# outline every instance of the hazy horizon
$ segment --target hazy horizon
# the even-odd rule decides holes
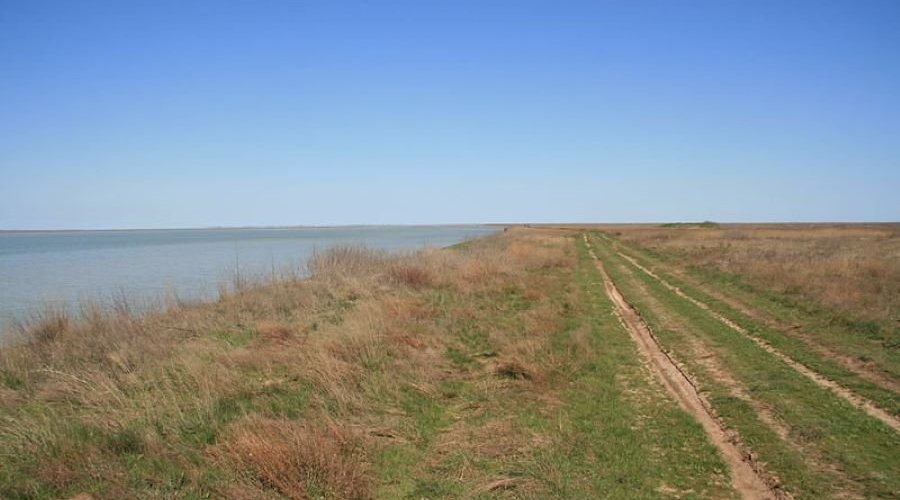
[[[462,227],[479,226],[500,226],[511,223],[476,223],[448,223],[426,224],[351,224],[317,225],[313,224],[303,225],[267,225],[233,226],[222,225],[214,226],[153,227],[90,227],[31,229],[7,228],[0,228],[0,232],[39,232],[92,231],[140,231],[193,230],[238,229],[303,229],[371,227],[445,227],[458,226]]]
[[[61,228],[0,228],[0,233],[25,232],[60,232],[125,231],[176,231],[207,230],[268,229],[272,230],[345,228],[436,227],[468,227],[489,226],[494,227],[528,225],[544,226],[587,225],[643,225],[712,223],[724,225],[793,225],[827,225],[831,224],[844,225],[885,225],[900,224],[900,220],[827,220],[819,221],[797,220],[767,221],[724,221],[704,219],[702,220],[665,220],[643,221],[609,221],[597,220],[593,221],[507,222],[463,222],[398,224],[394,223],[374,224],[357,223],[341,224],[303,224],[289,225],[207,226],[155,227],[83,227]]]

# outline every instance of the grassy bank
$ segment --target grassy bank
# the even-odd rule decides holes
[[[549,231],[517,230],[447,249],[402,256],[349,248],[318,254],[310,263],[311,276],[240,289],[215,302],[136,316],[126,306],[86,311],[78,318],[52,312],[30,328],[26,343],[0,350],[0,498],[62,498],[85,493],[97,498],[472,498],[587,497],[599,491],[610,497],[689,495],[712,498],[733,496],[723,464],[697,424],[673,403],[643,365],[597,284],[596,270],[572,234]]]
[[[728,466],[704,429],[667,390],[618,317],[581,231],[523,227],[445,249],[402,255],[344,247],[316,255],[309,263],[310,277],[241,286],[211,304],[172,304],[168,309],[137,316],[124,300],[110,308],[87,308],[76,317],[52,311],[30,326],[22,343],[0,349],[0,498],[270,498],[738,498]],[[830,355],[850,345],[872,350],[864,341],[843,339],[836,329],[812,342],[779,329],[780,313],[734,296],[728,287],[679,268],[673,258],[589,232],[591,245],[611,280],[654,332],[656,340],[710,405],[709,412],[778,496],[811,497],[887,497],[898,491],[897,432],[802,374],[753,340],[754,335],[815,370],[896,413],[896,391],[889,386],[890,356],[872,357],[883,377],[843,364]],[[659,276],[709,305],[702,308],[660,281]],[[745,332],[725,326],[714,314],[731,317]],[[640,270],[643,265],[655,268],[657,279]]]

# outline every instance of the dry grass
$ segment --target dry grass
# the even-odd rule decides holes
[[[547,296],[545,271],[572,265],[574,253],[563,237],[536,231],[514,231],[468,244],[461,251],[429,250],[401,255],[355,248],[340,248],[315,255],[309,263],[310,278],[240,286],[213,304],[173,305],[168,309],[137,316],[123,300],[114,308],[85,307],[79,316],[52,309],[23,328],[18,344],[0,349],[0,496],[60,497],[88,491],[107,498],[162,497],[185,494],[255,498],[263,496],[365,498],[375,495],[378,474],[372,470],[382,448],[410,442],[414,450],[431,440],[442,417],[431,414],[449,382],[470,381],[498,402],[510,391],[530,400],[553,401],[550,373],[563,361],[551,355],[546,333],[558,325],[564,311]],[[475,478],[489,490],[512,488],[510,482],[486,475]],[[468,349],[465,362],[447,355],[455,348]],[[469,339],[472,326],[491,333]],[[483,363],[476,358],[490,349]]]
[[[677,256],[677,260],[685,265],[702,267],[711,266],[726,272],[745,276],[762,288],[780,293],[799,294],[826,307],[873,319],[893,321],[900,320],[900,224],[868,225],[823,225],[725,225],[710,227],[611,226],[606,229],[619,234],[623,241]]]
[[[229,466],[243,473],[244,477],[264,488],[271,488],[288,498],[301,499],[322,497],[350,499],[371,498],[371,478],[365,463],[361,460],[362,452],[358,440],[349,429],[327,420],[325,424],[307,424],[289,421],[254,418],[248,418],[234,424],[227,438],[213,453]]]

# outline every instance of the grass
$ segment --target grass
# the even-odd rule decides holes
[[[67,498],[84,493],[100,498],[578,498],[736,497],[725,464],[698,424],[675,403],[646,366],[603,291],[601,278],[577,231],[515,227],[492,237],[471,240],[449,249],[394,254],[357,248],[340,248],[316,254],[308,265],[312,276],[252,284],[243,279],[214,303],[172,305],[167,309],[136,316],[123,298],[112,308],[86,307],[78,316],[51,309],[23,330],[19,342],[0,349],[0,498]],[[787,369],[636,273],[598,240],[596,245],[629,299],[633,298],[673,353],[693,352],[696,346],[683,332],[694,329],[714,358],[685,357],[685,364],[701,378],[717,410],[798,496],[828,495],[829,490],[877,497],[897,490],[896,437]],[[762,404],[791,429],[787,439],[758,415]],[[709,368],[709,358],[728,368],[730,380],[719,380]],[[690,231],[721,230],[704,226]],[[820,465],[837,464],[839,472]]]
[[[722,464],[696,424],[674,406],[648,374],[594,282],[599,278],[573,237],[550,231],[510,231],[496,237],[469,241],[454,248],[400,255],[355,248],[340,248],[313,256],[310,279],[286,279],[254,285],[244,283],[212,304],[181,305],[135,317],[125,303],[113,309],[88,308],[79,317],[52,310],[25,330],[20,343],[0,350],[0,498],[60,498],[86,493],[100,497],[198,498],[219,497],[258,498],[583,497],[601,489],[612,497],[657,496],[663,491],[691,491],[706,498],[731,495]]]
[[[853,317],[896,333],[896,322],[900,314],[900,224],[738,225],[706,225],[700,224],[687,231],[680,227],[618,226],[608,228],[624,243],[652,251],[657,255],[671,260],[686,268],[714,270],[742,281],[746,284],[788,300],[792,308],[815,304],[820,308],[837,312],[836,318]]]
[[[900,380],[900,352],[889,344],[879,328],[863,329],[858,325],[873,323],[856,319],[825,310],[814,303],[807,303],[801,307],[771,291],[761,290],[746,283],[738,276],[732,276],[713,269],[696,270],[687,275],[671,271],[671,264],[640,248],[626,247],[626,253],[646,266],[654,268],[657,275],[706,304],[799,362],[871,400],[890,413],[900,416],[900,399],[897,394],[895,381]],[[754,318],[737,308],[749,308],[766,316]],[[733,302],[735,296],[739,297],[739,303]]]
[[[889,496],[898,489],[900,478],[894,473],[900,466],[900,458],[893,452],[900,443],[892,429],[868,416],[824,389],[818,387],[748,339],[735,333],[701,309],[670,291],[620,258],[604,239],[594,238],[603,259],[609,263],[609,273],[654,329],[665,348],[684,364],[705,390],[721,418],[736,431],[782,481],[785,488],[798,497],[814,497],[836,493],[872,497]],[[709,356],[718,361],[720,371],[710,369]],[[775,429],[762,413],[768,413],[777,423]],[[776,429],[783,426],[788,434],[780,437]],[[723,383],[723,378],[733,378],[732,384]]]
[[[704,221],[695,223],[689,222],[684,222],[666,223],[660,224],[660,228],[716,228],[720,225],[711,221]]]
[[[569,331],[570,338],[557,338],[557,347],[571,353],[572,336],[582,332],[587,339],[574,338],[576,348],[597,354],[580,359],[581,364],[569,368],[578,374],[576,383],[568,392],[572,426],[561,429],[560,436],[570,444],[569,456],[554,461],[566,464],[567,475],[593,476],[592,490],[571,490],[564,481],[559,487],[558,494],[584,498],[598,491],[607,492],[610,497],[633,498],[659,495],[663,492],[690,492],[701,497],[722,498],[733,494],[727,480],[727,470],[698,424],[678,408],[658,384],[640,358],[630,338],[613,313],[612,307],[598,283],[601,279],[581,240],[578,241],[580,260],[577,282],[585,296],[585,323]]]

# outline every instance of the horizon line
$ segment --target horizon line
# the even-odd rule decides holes
[[[792,224],[817,225],[852,224],[887,225],[900,224],[900,220],[858,220],[806,221],[802,220],[764,221],[666,220],[656,221],[606,221],[600,221],[518,222],[471,222],[449,223],[385,223],[375,224],[353,223],[349,224],[293,225],[234,225],[163,227],[142,227],[120,228],[111,227],[91,228],[0,228],[0,233],[31,232],[67,232],[136,231],[179,231],[202,230],[269,229],[321,229],[344,228],[401,227],[464,227],[487,226],[544,226],[619,225],[698,224],[737,225],[788,225]]]
[[[110,231],[173,231],[206,230],[258,229],[319,229],[342,228],[391,227],[459,227],[520,225],[529,223],[443,223],[399,224],[388,223],[384,224],[334,224],[312,225],[242,225],[192,226],[170,227],[134,227],[120,228],[112,227],[90,228],[34,228],[28,229],[16,228],[12,229],[0,228],[0,233],[21,232],[77,232]]]

